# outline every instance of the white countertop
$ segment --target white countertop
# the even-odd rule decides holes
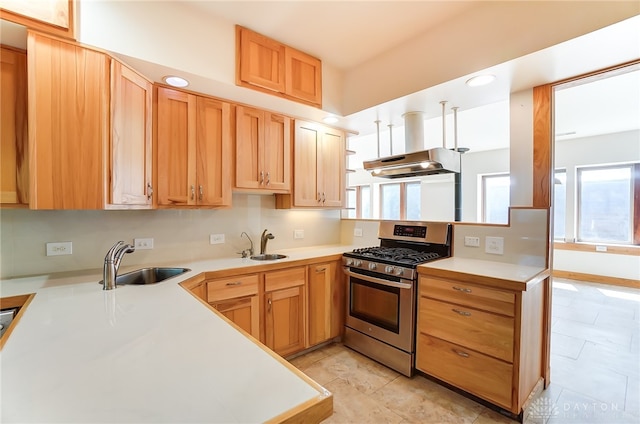
[[[545,267],[539,267],[513,264],[491,261],[454,257],[452,257],[427,263],[419,266],[423,269],[429,269],[480,276],[496,279],[511,281],[519,283],[526,283],[541,273],[545,271]]]
[[[207,271],[261,265],[265,263],[247,259],[233,258],[170,265],[191,268],[190,272],[159,284],[143,286],[124,286],[105,292],[97,282],[102,275],[82,273],[36,276],[0,281],[0,297],[36,292],[37,294],[0,352],[1,422],[110,422],[197,422],[238,423],[263,422],[319,396],[327,396],[328,392],[311,384],[204,306],[177,283]],[[352,246],[328,246],[278,252],[290,255],[279,263],[337,254],[350,250]],[[121,274],[130,270],[123,267]]]

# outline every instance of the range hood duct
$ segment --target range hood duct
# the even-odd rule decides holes
[[[397,178],[460,172],[460,153],[443,147],[424,150],[424,112],[409,112],[403,115],[405,123],[405,154],[395,155],[363,162],[364,169],[370,171],[373,176],[387,178]]]

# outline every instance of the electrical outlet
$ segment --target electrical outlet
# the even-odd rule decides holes
[[[134,238],[134,246],[136,250],[144,250],[153,249],[154,247],[154,239],[152,238]]]
[[[354,236],[357,237],[361,237],[363,236],[363,232],[362,228],[354,228]]]
[[[601,245],[596,245],[595,250],[598,252],[607,252],[607,246]]]
[[[304,230],[300,229],[296,230],[294,230],[294,239],[303,239],[304,237]]]
[[[210,244],[224,244],[225,242],[225,235],[223,234],[211,234],[210,237]]]
[[[479,237],[469,236],[465,236],[464,239],[464,245],[470,247],[479,247],[480,245],[480,239]]]
[[[46,244],[46,256],[70,255],[72,254],[72,242],[50,242]]]
[[[485,237],[485,252],[491,254],[504,255],[504,237]]]

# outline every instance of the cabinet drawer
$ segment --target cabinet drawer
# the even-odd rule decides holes
[[[465,348],[424,334],[418,334],[416,367],[420,370],[475,395],[490,401],[507,409],[511,410],[511,391],[513,366],[509,364],[488,356],[469,350]]]
[[[258,293],[258,286],[259,278],[258,274],[253,274],[251,275],[245,275],[234,277],[213,280],[207,281],[207,301],[210,303],[221,300],[254,295]]]
[[[437,279],[425,277],[420,277],[420,295],[462,305],[468,306],[513,317],[515,314],[515,294],[511,292],[496,290],[464,283]]]
[[[268,292],[280,289],[304,285],[306,281],[306,267],[299,267],[269,272],[265,273],[265,292]]]
[[[513,362],[513,349],[514,319],[496,314],[480,311],[474,308],[462,307],[457,305],[421,297],[419,301],[419,331],[486,354],[509,362]]]

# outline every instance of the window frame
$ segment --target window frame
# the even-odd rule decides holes
[[[502,172],[498,173],[483,174],[479,175],[480,179],[480,200],[478,203],[480,207],[480,223],[487,224],[506,224],[509,222],[503,223],[491,223],[487,221],[486,213],[487,201],[486,194],[487,192],[486,187],[486,183],[487,179],[492,178],[502,178],[507,177],[509,180],[509,184],[511,183],[510,172]]]
[[[575,170],[576,175],[575,194],[576,203],[574,221],[575,231],[574,231],[576,243],[598,245],[606,244],[627,245],[640,245],[640,239],[640,163],[614,163],[616,164],[596,165],[591,166],[589,165],[577,166]],[[581,212],[582,188],[583,183],[581,174],[583,171],[615,169],[620,169],[625,168],[630,169],[630,188],[629,193],[630,199],[630,220],[629,224],[630,238],[628,241],[624,242],[612,240],[584,240],[580,234],[582,216]]]

